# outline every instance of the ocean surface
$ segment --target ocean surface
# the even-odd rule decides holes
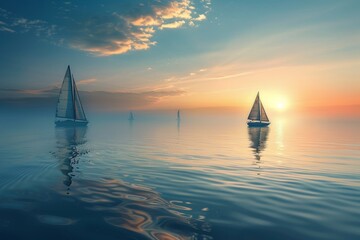
[[[135,121],[128,121],[128,113],[89,113],[90,125],[84,128],[54,127],[54,112],[2,111],[0,115],[0,239],[87,239],[165,239],[277,239],[281,240],[302,239],[352,240],[360,239],[360,121],[356,119],[302,118],[295,119],[284,115],[272,119],[272,124],[267,128],[247,128],[243,115],[230,113],[201,113],[181,111],[181,122],[176,120],[176,111],[169,113],[135,112]]]

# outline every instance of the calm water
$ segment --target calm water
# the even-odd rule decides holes
[[[273,124],[268,128],[247,128],[242,117],[234,114],[216,115],[183,113],[181,122],[177,124],[176,115],[143,113],[135,113],[135,121],[127,122],[127,114],[89,114],[91,124],[86,128],[55,128],[53,124],[53,113],[30,114],[1,112],[0,127],[0,239],[287,239],[360,239],[360,120],[341,120],[273,118]]]

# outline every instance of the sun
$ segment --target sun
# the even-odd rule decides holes
[[[279,111],[284,111],[286,109],[286,105],[285,101],[280,101],[276,103],[276,109]]]

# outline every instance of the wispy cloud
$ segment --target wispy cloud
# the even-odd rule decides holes
[[[155,104],[163,99],[182,95],[186,93],[184,90],[178,89],[156,89],[154,90],[132,92],[124,92],[116,91],[112,92],[108,91],[80,91],[80,94],[85,106],[92,108],[113,110],[132,109],[141,109],[153,104]],[[14,106],[23,107],[55,107],[56,102],[60,88],[54,87],[50,87],[43,89],[8,89],[0,88],[0,106],[10,107]]]
[[[202,21],[206,19],[206,15],[205,14],[201,14],[197,17],[192,19],[195,21]]]
[[[0,25],[0,31],[13,33],[16,31],[12,29],[7,27],[3,26]]]
[[[77,81],[77,85],[84,85],[93,83],[97,81],[97,79],[93,78],[89,78],[91,79],[85,79]]]
[[[183,20],[179,21],[176,21],[171,23],[163,24],[161,25],[160,29],[169,28],[178,28],[185,24],[186,22]]]
[[[54,35],[56,27],[55,25],[52,25],[45,21],[37,19],[29,19],[22,17],[20,17],[15,14],[4,9],[0,8],[0,31],[8,32],[13,33],[18,32],[23,33],[30,32],[38,36],[50,37]]]
[[[0,88],[0,100],[3,99],[13,99],[31,97],[39,96],[43,97],[47,97],[55,95],[59,93],[59,88],[54,86],[50,87],[49,87],[41,89],[20,89],[4,88]]]

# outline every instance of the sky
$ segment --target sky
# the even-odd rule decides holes
[[[354,0],[286,0],[165,0],[49,1],[1,0],[0,7],[0,105],[23,104],[41,104],[44,98],[56,99],[67,65],[70,65],[80,93],[90,105],[99,108],[120,109],[151,109],[233,107],[250,109],[258,91],[267,111],[283,111],[325,108],[336,113],[340,108],[351,112],[360,110],[360,1]]]

